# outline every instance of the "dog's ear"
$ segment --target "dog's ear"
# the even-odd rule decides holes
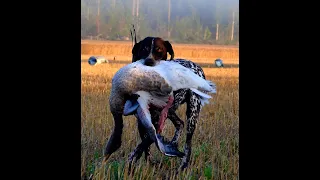
[[[132,49],[132,62],[134,62],[138,60],[139,59],[135,59],[137,58],[141,43],[140,45],[140,41],[139,43],[136,43]]]
[[[164,44],[166,48],[168,53],[171,55],[170,60],[174,59],[174,53],[171,43],[168,41],[164,41]]]

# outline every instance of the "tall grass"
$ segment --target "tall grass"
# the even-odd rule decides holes
[[[110,94],[111,80],[114,74],[123,64],[103,64],[96,66],[91,66],[83,61],[81,69],[82,74],[81,115],[81,175],[82,179],[91,175],[96,179],[186,179],[239,179],[239,157],[238,152],[239,136],[238,132],[239,126],[239,103],[238,88],[239,82],[238,80],[239,68],[204,68],[207,79],[211,80],[217,84],[217,93],[210,102],[212,103],[207,105],[202,109],[192,141],[192,151],[190,165],[186,170],[176,176],[174,171],[179,167],[181,160],[178,158],[172,158],[162,155],[156,148],[154,144],[150,147],[153,160],[159,162],[155,165],[150,165],[145,162],[143,155],[136,165],[133,175],[128,176],[127,159],[129,154],[141,141],[138,132],[136,119],[132,116],[124,117],[124,125],[122,138],[123,142],[119,150],[112,155],[105,166],[101,165],[102,156],[103,149],[113,129],[113,119],[109,109],[108,99]],[[172,138],[174,134],[174,127],[170,120],[167,119],[163,134],[167,138]],[[177,111],[178,116],[185,121],[186,117],[186,105],[182,105]],[[185,139],[185,129],[179,141],[179,149],[183,150]]]

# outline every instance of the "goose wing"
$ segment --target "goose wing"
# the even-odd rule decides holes
[[[202,91],[210,92],[214,93],[215,91],[215,87],[211,86],[214,84],[212,82],[204,79],[194,73],[194,72],[187,68],[175,62],[167,61],[159,61],[161,62],[157,65],[153,67],[156,72],[167,81],[170,86],[172,86],[173,91],[180,89],[188,88],[189,89],[193,88]]]

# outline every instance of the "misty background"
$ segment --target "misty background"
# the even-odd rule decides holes
[[[138,41],[148,36],[157,36],[175,43],[194,43],[227,45],[232,44],[238,44],[239,40],[239,0],[81,0],[81,39],[87,39],[110,40],[127,40],[131,42],[130,29],[134,23]]]

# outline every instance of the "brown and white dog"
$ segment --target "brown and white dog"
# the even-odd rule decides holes
[[[184,149],[185,156],[183,158],[180,166],[180,170],[181,170],[187,167],[190,160],[191,150],[191,141],[202,106],[200,101],[200,97],[189,89],[182,89],[174,92],[174,101],[172,107],[169,109],[167,117],[171,120],[174,125],[176,129],[175,134],[170,143],[177,145],[177,143],[184,126],[184,122],[179,118],[175,112],[181,104],[187,103],[187,109],[186,113],[187,119],[187,130],[186,141]],[[142,59],[146,59],[146,65],[153,66],[156,61],[167,60],[167,54],[168,52],[171,56],[170,60],[178,63],[192,70],[196,74],[205,79],[204,73],[201,67],[191,61],[186,60],[182,59],[177,59],[173,60],[174,56],[174,52],[172,47],[169,41],[165,41],[158,37],[147,37],[140,42],[135,44],[132,50],[132,62]],[[153,143],[148,136],[142,124],[138,123],[138,128],[140,136],[142,141],[137,147],[131,154],[129,158],[130,163],[135,157],[136,161],[142,156],[143,150],[145,153],[145,157],[147,160],[150,155],[150,145]],[[150,112],[152,117],[152,121],[158,132],[159,126],[159,119],[161,110],[154,107],[150,107]]]
[[[147,64],[152,62],[149,61],[152,57],[155,60],[167,60],[167,52],[171,55],[170,59],[171,61],[174,57],[174,52],[171,44],[169,41],[165,41],[161,38],[157,37],[146,37],[146,38],[139,42],[135,44],[132,50],[132,62],[134,62],[141,59],[147,59],[146,61],[147,65],[151,65],[153,64]],[[153,46],[152,44],[153,41]]]

